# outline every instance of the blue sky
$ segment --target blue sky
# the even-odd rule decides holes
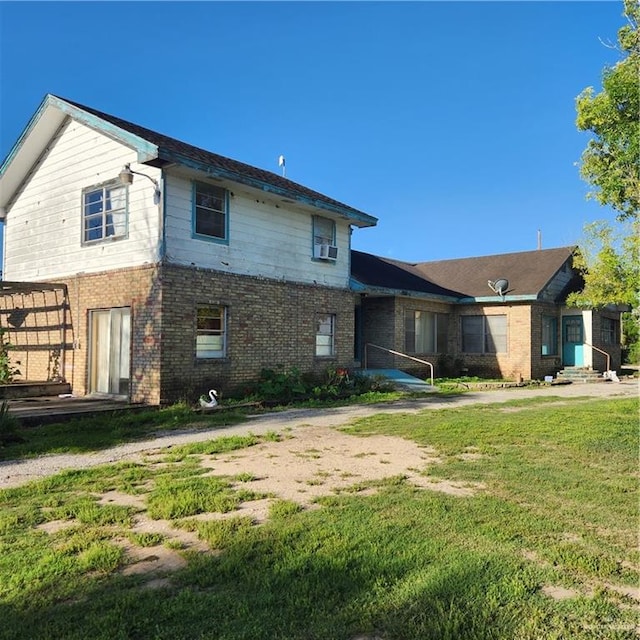
[[[46,93],[59,95],[241,161],[277,172],[279,154],[286,156],[287,177],[379,218],[378,227],[353,231],[353,248],[408,261],[444,259],[536,249],[540,229],[544,249],[580,243],[585,223],[614,215],[585,197],[588,189],[575,166],[589,138],[575,129],[575,98],[587,85],[599,89],[603,66],[615,63],[619,55],[600,41],[615,42],[618,28],[624,23],[621,0],[596,2],[0,2],[0,156],[5,157]]]

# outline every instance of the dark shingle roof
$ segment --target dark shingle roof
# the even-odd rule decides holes
[[[122,119],[64,98],[58,98],[72,105],[147,141],[158,147],[160,159],[176,161],[176,157],[196,162],[219,171],[222,176],[252,186],[267,184],[288,195],[314,205],[345,212],[370,225],[375,224],[377,220],[372,216],[272,172],[260,169],[239,161],[211,152]]]
[[[458,298],[476,298],[491,297],[497,295],[488,287],[488,282],[504,278],[509,281],[508,294],[514,296],[537,296],[571,257],[575,250],[575,246],[552,249],[430,262],[410,263],[397,261],[357,251],[352,251],[352,277],[360,283],[368,287],[436,295],[452,296]]]
[[[459,291],[466,297],[481,297],[493,295],[487,284],[488,280],[495,281],[501,278],[509,280],[509,294],[514,295],[538,295],[575,252],[575,247],[559,248],[439,261],[418,263],[414,266],[422,276],[433,282]]]
[[[459,294],[448,288],[430,282],[422,275],[411,264],[380,257],[367,253],[351,250],[351,274],[353,278],[363,285],[370,287],[436,295],[440,296],[459,297]]]

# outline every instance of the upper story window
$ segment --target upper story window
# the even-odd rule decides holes
[[[82,243],[90,243],[102,241],[108,238],[116,238],[125,237],[127,230],[127,187],[115,182],[84,189],[82,196]]]
[[[448,329],[448,315],[432,312],[416,310],[406,310],[405,315],[405,350],[409,353],[446,353],[447,349]]]
[[[224,188],[202,183],[194,183],[193,210],[193,228],[194,236],[222,241],[228,240],[228,193]]]
[[[461,323],[462,351],[468,353],[507,353],[507,315],[498,315],[486,316],[478,315],[476,316],[462,316]]]
[[[336,239],[336,228],[333,220],[319,216],[313,216],[313,257],[329,260],[336,260],[337,256]]]

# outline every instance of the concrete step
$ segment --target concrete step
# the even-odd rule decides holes
[[[588,383],[605,381],[602,373],[591,368],[583,367],[566,367],[559,371],[556,378],[560,380],[565,380],[573,382],[579,382]]]

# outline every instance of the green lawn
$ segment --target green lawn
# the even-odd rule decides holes
[[[241,503],[265,498],[251,489],[251,477],[222,478],[203,475],[200,456],[237,450],[280,436],[222,438],[149,460],[71,472],[0,493],[0,638],[211,639],[448,639],[563,640],[636,638],[637,602],[627,592],[638,583],[638,403],[635,399],[551,401],[530,399],[502,404],[425,411],[417,415],[377,415],[344,430],[357,438],[377,434],[400,436],[435,449],[442,461],[427,468],[429,477],[483,485],[472,497],[458,497],[414,487],[405,477],[393,477],[374,483],[376,491],[343,492],[318,499],[319,509],[304,509],[283,499],[272,502],[268,520],[259,526],[243,515],[215,521],[197,518],[205,511],[232,513]],[[129,561],[123,543],[151,554],[178,546],[162,536],[130,532],[134,516],[138,513],[171,520],[175,527],[201,537],[215,552],[178,551],[187,561],[153,586],[146,575],[122,573]],[[115,490],[131,496],[131,506],[98,503],[98,495]],[[45,531],[42,523],[65,521],[71,526]]]

